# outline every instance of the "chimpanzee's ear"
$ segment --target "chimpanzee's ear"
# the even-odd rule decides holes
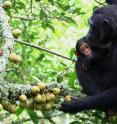
[[[110,21],[108,19],[104,19],[103,24],[107,26],[108,25],[110,25]]]
[[[113,28],[112,29],[112,25],[111,20],[105,19],[103,21],[103,25],[106,32],[107,32],[107,31],[111,33]]]

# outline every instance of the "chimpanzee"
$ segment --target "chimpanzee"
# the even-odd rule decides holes
[[[109,5],[99,8],[93,12],[93,14],[89,20],[90,27],[89,31],[87,35],[87,40],[89,40],[91,44],[97,46],[102,47],[104,47],[102,48],[107,47],[117,40],[117,5]],[[116,1],[117,1],[117,0],[114,0]]]
[[[117,0],[107,0],[105,1],[111,5],[114,4],[117,4]]]
[[[79,82],[83,88],[83,89],[88,96],[84,98],[73,101],[69,103],[63,102],[61,105],[60,110],[64,111],[65,112],[74,113],[79,112],[85,110],[93,109],[97,109],[105,111],[112,110],[117,110],[117,58],[117,6],[115,5],[108,5],[103,7],[102,7],[95,10],[91,18],[89,19],[90,29],[86,37],[83,38],[78,41],[76,47],[76,52],[78,52],[79,56],[76,63],[76,71],[78,78]],[[86,53],[81,51],[82,45],[85,41],[90,47],[88,47],[90,52]],[[85,48],[85,52],[86,50],[88,48]]]
[[[83,70],[87,70],[90,64],[93,63],[95,64],[95,62],[99,61],[103,58],[102,54],[102,50],[99,48],[97,48],[93,46],[93,48],[91,48],[91,46],[88,42],[87,40],[86,42],[86,37],[85,37],[81,38],[81,39],[77,41],[75,53],[78,58],[80,61],[80,65]],[[104,49],[103,52],[104,54]]]

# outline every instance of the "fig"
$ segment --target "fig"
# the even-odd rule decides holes
[[[8,1],[5,1],[3,5],[3,8],[8,9],[6,8],[11,8],[12,6],[12,2]]]
[[[19,37],[17,36],[21,35],[22,31],[19,29],[15,29],[11,31],[13,32],[12,33],[14,37]]]
[[[37,84],[41,91],[42,90],[46,88],[46,84],[44,83],[39,83]]]
[[[36,94],[40,92],[40,88],[37,86],[32,86],[31,91],[32,94]]]
[[[14,54],[16,53],[11,53],[9,57],[10,61],[14,62],[15,63],[20,63],[22,60],[21,56]]]
[[[19,107],[23,109],[27,107],[27,103],[25,102],[20,102],[19,105]]]
[[[42,102],[42,96],[39,94],[38,94],[34,97],[34,101],[38,103]]]
[[[8,111],[11,113],[15,113],[16,111],[16,105],[14,104],[9,104],[8,107]]]
[[[49,110],[53,108],[52,107],[51,103],[46,103],[45,106],[45,110]]]
[[[59,93],[61,92],[60,88],[53,88],[52,90],[55,95],[61,94]]]
[[[67,102],[71,102],[72,100],[71,96],[69,95],[67,95],[64,97],[64,101]]]
[[[20,103],[21,102],[26,102],[27,101],[27,97],[26,96],[22,94],[22,95],[19,96]]]

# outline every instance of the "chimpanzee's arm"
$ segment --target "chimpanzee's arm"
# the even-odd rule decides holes
[[[94,79],[93,78],[96,78],[94,77],[92,78],[91,75],[93,73],[92,71],[94,70],[91,70],[91,74],[90,73],[89,71],[83,71],[81,67],[82,62],[79,62],[78,59],[75,65],[75,68],[77,76],[78,79],[84,91],[87,95],[94,95],[100,92],[100,88],[99,88],[98,84],[96,84]],[[90,70],[89,68],[88,70]]]
[[[83,99],[71,102],[70,103],[64,102],[61,104],[60,110],[65,111],[63,112],[75,113],[85,110],[95,109],[104,110],[104,109],[107,110],[105,109],[117,108],[117,88],[112,88],[114,89],[111,89],[97,95],[89,97],[87,97]]]

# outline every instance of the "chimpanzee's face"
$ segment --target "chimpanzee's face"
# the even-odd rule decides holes
[[[80,44],[80,48],[79,48],[81,53],[86,56],[90,56],[92,53],[92,51],[90,45],[87,43],[83,42],[81,43]]]
[[[107,20],[105,17],[102,17],[102,14],[94,14],[89,20],[90,29],[89,29],[86,39],[91,43],[89,44],[97,46],[102,47],[100,46],[105,47],[108,45],[108,44],[110,40],[109,41],[109,37],[111,37],[111,26],[109,24],[108,18]]]

